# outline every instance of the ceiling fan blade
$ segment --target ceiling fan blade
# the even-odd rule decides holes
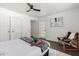
[[[34,6],[29,3],[26,4],[30,7],[30,9],[26,11],[29,12],[31,9],[35,11],[39,11],[40,13],[40,10],[39,9],[35,9],[32,7]]]
[[[30,3],[27,3],[28,6],[31,7]]]
[[[31,9],[30,9],[25,12],[27,12],[31,11]]]
[[[34,9],[33,7],[33,10],[37,11],[41,11],[38,9]]]

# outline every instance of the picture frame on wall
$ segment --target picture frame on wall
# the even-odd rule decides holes
[[[63,27],[64,25],[63,21],[63,17],[54,17],[56,18],[51,18],[50,21],[50,26],[53,27]]]

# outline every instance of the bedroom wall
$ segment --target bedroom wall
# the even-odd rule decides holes
[[[68,31],[75,32],[79,32],[79,9],[72,9],[74,10],[65,11],[58,13],[50,15],[45,17],[39,18],[40,21],[45,21],[46,23],[46,32],[47,34],[46,33],[47,37],[46,37],[48,40],[57,41],[57,37],[60,36],[64,36]],[[65,27],[50,27],[50,18],[56,17],[60,17],[63,16],[64,26]]]
[[[5,8],[1,7],[0,8],[0,16],[2,14],[7,15],[11,17],[18,17],[22,19],[23,21],[24,19],[23,24],[24,24],[23,27],[27,28],[25,29],[23,29],[23,33],[21,33],[25,35],[21,35],[24,36],[31,36],[31,20],[37,20],[37,18],[30,17],[30,16],[18,13]],[[25,33],[26,29],[28,31]],[[26,24],[26,22],[27,22],[27,23]],[[27,26],[28,27],[26,27],[26,26]],[[26,34],[27,32],[27,35]]]

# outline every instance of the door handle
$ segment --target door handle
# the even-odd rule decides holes
[[[13,30],[12,32],[14,32]]]
[[[10,32],[9,30],[8,32]]]
[[[11,31],[14,32],[16,31]],[[9,30],[8,32],[10,32]]]

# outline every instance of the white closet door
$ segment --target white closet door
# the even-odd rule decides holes
[[[22,23],[22,37],[30,37],[31,35],[31,20],[27,17],[28,18],[23,18]]]
[[[0,14],[0,41],[4,41],[9,40],[9,16],[4,14]]]
[[[15,16],[11,17],[11,40],[14,39],[21,38],[21,18],[17,17],[13,17]]]

